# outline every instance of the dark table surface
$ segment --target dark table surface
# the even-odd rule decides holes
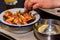
[[[50,14],[40,9],[37,9],[39,10],[35,10],[41,15],[41,18],[45,18],[52,19],[50,18],[55,19],[56,19],[60,20],[60,17]],[[4,2],[4,0],[0,0],[0,13],[5,10],[6,10],[6,6]],[[16,6],[19,8],[23,8],[24,6],[24,1],[26,0],[18,0],[18,2]]]

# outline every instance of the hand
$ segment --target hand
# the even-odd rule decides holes
[[[60,6],[60,0],[59,1],[58,3],[58,0],[26,0],[24,4],[25,8],[30,10],[32,7],[32,9],[41,8],[52,8]]]

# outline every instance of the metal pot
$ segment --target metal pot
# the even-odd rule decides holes
[[[34,27],[34,33],[38,40],[58,40],[56,39],[60,40],[60,21],[52,19],[44,19],[40,20],[40,23],[36,23]]]

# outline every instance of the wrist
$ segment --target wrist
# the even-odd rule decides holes
[[[54,0],[53,2],[53,6],[56,7],[60,7],[60,0]]]

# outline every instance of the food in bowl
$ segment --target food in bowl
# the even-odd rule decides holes
[[[20,12],[20,11],[13,13],[10,11],[6,11],[3,16],[5,22],[10,23],[8,24],[13,24],[18,25],[27,24],[32,22],[36,19],[34,15],[31,15],[30,11],[29,13],[25,12]]]
[[[43,33],[48,27],[48,25],[46,24],[44,25],[43,25],[38,28],[38,32]]]
[[[51,34],[52,35],[54,34],[55,35],[55,34],[60,34],[60,25],[57,24],[57,22],[59,23],[60,21],[59,20],[55,20],[55,19],[42,19],[41,22],[39,24],[35,23],[35,26],[34,26],[35,30],[37,30],[38,33],[42,33],[42,34]],[[51,22],[50,20],[52,20]],[[51,23],[51,24],[48,24]],[[50,22],[49,22],[50,21]]]
[[[50,29],[47,28],[50,26],[48,24],[45,24],[39,27],[38,30],[39,33],[43,33],[43,34],[57,34],[58,32],[57,32],[53,30],[53,31],[50,31]],[[58,28],[58,26],[57,25],[55,25]],[[48,30],[47,32],[46,30]],[[59,32],[59,29],[58,29]],[[52,27],[54,27],[52,26]],[[46,32],[45,31],[46,31]]]
[[[21,27],[29,27],[29,26],[33,26],[37,22],[39,21],[40,18],[40,15],[36,11],[33,10],[29,12],[29,13],[25,11],[25,9],[24,8],[13,8],[13,9],[9,9],[4,11],[0,14],[0,22],[3,23],[4,25],[10,26],[15,28],[21,28]],[[22,23],[22,24],[19,24],[18,25],[16,23],[13,24],[13,23],[11,24],[11,23],[8,23],[5,21],[6,19],[10,18],[10,15],[12,19],[14,19],[14,14],[16,16],[17,13],[20,15],[21,14],[22,15],[23,14],[24,15],[24,19],[25,19],[25,17],[27,17],[28,19],[29,19],[29,21],[27,21],[27,24],[24,24]],[[31,17],[32,19],[28,18]],[[9,14],[9,17],[8,17],[8,14]],[[29,17],[27,17],[29,15]],[[32,19],[34,19],[33,21]],[[27,14],[25,15],[25,14]],[[20,18],[18,17],[20,19]],[[7,11],[8,11],[8,12]],[[7,13],[6,12],[7,12]],[[6,14],[5,13],[6,13]],[[27,15],[27,16],[26,16]],[[16,19],[17,20],[17,19]],[[32,21],[31,20],[32,20]],[[16,22],[16,21],[15,22]]]

